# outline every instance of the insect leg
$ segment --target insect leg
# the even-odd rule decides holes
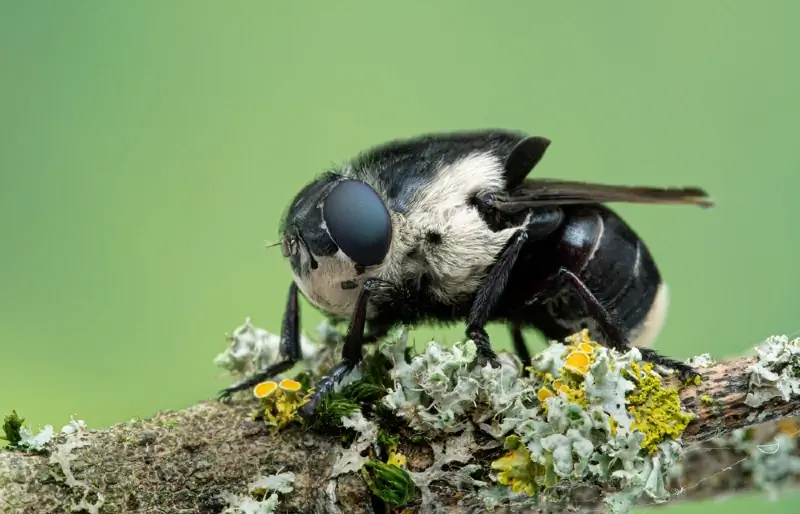
[[[505,249],[500,255],[488,276],[479,287],[469,313],[466,335],[475,342],[479,359],[499,366],[496,354],[491,348],[490,341],[485,329],[492,311],[505,290],[506,285],[517,258],[525,243],[530,239],[539,239],[553,232],[561,223],[563,219],[563,212],[559,209],[549,209],[537,212],[529,220],[527,225],[515,234]]]
[[[531,354],[528,350],[528,345],[525,344],[525,336],[522,335],[522,326],[518,323],[513,323],[509,326],[509,330],[511,333],[511,340],[514,344],[514,350],[522,363],[524,367],[531,363]]]
[[[620,323],[616,321],[606,308],[596,298],[579,277],[572,272],[562,267],[559,271],[559,275],[570,283],[583,299],[591,315],[600,325],[607,337],[607,342],[610,347],[619,351],[626,351],[630,348],[626,332]],[[699,375],[698,371],[686,364],[662,355],[654,350],[646,348],[637,348],[641,353],[643,360],[679,371],[682,381]]]
[[[227,401],[236,392],[250,388],[261,382],[290,369],[301,359],[302,355],[299,334],[299,321],[298,288],[293,281],[289,289],[287,302],[283,317],[279,352],[283,360],[264,369],[236,383],[221,391],[218,395],[219,401]]]
[[[526,344],[521,327],[518,323],[513,323],[509,326],[515,351],[522,362],[523,366],[528,366],[531,362],[531,356]]]
[[[367,306],[372,287],[377,281],[373,279],[367,279],[357,299],[355,310],[350,322],[342,351],[342,360],[329,371],[315,386],[315,391],[307,403],[301,407],[300,414],[307,419],[313,415],[316,408],[320,402],[345,376],[349,374],[362,359],[362,350],[365,343],[364,331],[366,322]],[[384,329],[379,328],[377,332],[372,332],[368,337],[377,340]]]

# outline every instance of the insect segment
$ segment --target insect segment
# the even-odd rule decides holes
[[[550,145],[549,139],[506,130],[429,134],[375,146],[339,168],[324,173],[303,188],[293,200],[280,224],[282,254],[289,261],[293,276],[281,331],[282,361],[220,392],[221,399],[291,368],[300,358],[298,293],[330,317],[350,320],[340,363],[316,384],[314,397],[302,408],[302,415],[311,416],[320,399],[361,361],[363,345],[377,341],[397,324],[450,323],[466,321],[465,335],[476,343],[479,363],[498,363],[485,328],[489,322],[504,322],[510,329],[516,352],[525,363],[531,359],[521,331],[532,327],[552,341],[588,327],[597,341],[623,351],[632,344],[639,347],[644,359],[677,370],[685,380],[699,374],[692,367],[647,348],[660,331],[667,311],[668,293],[649,250],[633,229],[605,204],[611,202],[713,205],[703,189],[634,187],[527,178]]]

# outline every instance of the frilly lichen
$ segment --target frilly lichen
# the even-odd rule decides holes
[[[220,495],[230,505],[223,512],[227,514],[273,514],[280,503],[279,494],[287,494],[293,491],[293,484],[295,480],[295,474],[290,471],[267,476],[261,476],[248,484],[248,495],[238,495],[225,492]]]
[[[756,348],[757,361],[748,369],[750,376],[750,391],[745,400],[747,406],[756,407],[775,397],[780,396],[787,402],[794,397],[800,395],[800,337],[791,341],[785,336],[772,336],[765,341]]]
[[[403,329],[394,331],[336,388],[329,405],[322,403],[322,412],[338,426],[357,434],[348,449],[343,449],[334,465],[334,476],[363,469],[380,444],[381,427],[374,421],[381,419],[385,410],[393,420],[401,419],[434,449],[434,464],[424,471],[406,470],[402,458],[390,448],[380,464],[407,473],[421,494],[423,506],[433,501],[429,486],[434,479],[477,489],[488,505],[498,499],[499,490],[483,495],[491,478],[515,495],[560,499],[576,487],[593,483],[610,492],[605,500],[613,512],[627,512],[643,493],[653,501],[667,501],[666,472],[682,457],[681,435],[692,416],[683,410],[675,389],[665,388],[660,377],[634,347],[623,354],[592,341],[586,330],[545,348],[524,371],[512,354],[499,353],[500,367],[475,366],[476,346],[469,340],[446,347],[431,341],[420,354],[407,358],[407,334]],[[506,453],[493,462],[494,476],[472,477],[482,466],[470,463],[477,449],[473,430],[481,430],[505,446]],[[238,340],[253,340],[258,330],[247,324],[236,331]],[[267,398],[281,389],[271,385],[261,391]],[[446,444],[436,442],[437,434],[452,434]],[[235,362],[259,360],[252,356]],[[319,331],[327,340],[337,338]]]
[[[402,340],[390,351],[396,365],[391,372],[394,383],[382,401],[418,431],[459,432],[472,421],[495,438],[505,437],[510,453],[493,464],[501,470],[499,479],[527,492],[559,494],[569,490],[570,486],[592,482],[620,491],[606,498],[614,511],[626,511],[643,492],[657,502],[670,498],[665,483],[665,472],[681,456],[680,436],[692,416],[683,410],[676,391],[664,387],[660,377],[649,364],[640,363],[641,355],[635,347],[622,355],[597,344],[584,331],[567,339],[564,343],[554,342],[534,359],[528,373],[521,375],[516,359],[501,354],[501,367],[469,367],[476,353],[473,341],[458,343],[447,349],[433,343],[408,363],[400,357]],[[523,466],[521,460],[527,450],[532,467]]]
[[[226,335],[227,348],[215,358],[214,363],[234,375],[244,375],[265,368],[279,360],[280,336],[254,326],[250,317],[247,317],[242,325],[234,329],[232,333]],[[303,360],[312,360],[316,358],[320,350],[320,346],[313,343],[307,338],[301,335],[300,341]],[[325,337],[328,333],[330,328],[326,322],[317,329],[321,336]]]

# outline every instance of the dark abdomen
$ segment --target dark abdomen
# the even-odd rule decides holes
[[[566,216],[563,227],[545,241],[530,242],[518,260],[509,282],[509,289],[498,314],[505,314],[507,319],[537,328],[547,339],[560,339],[583,328],[600,335],[582,301],[568,281],[550,282],[562,267],[574,273],[609,312],[623,324],[631,336],[635,337],[651,312],[661,281],[659,272],[646,246],[629,226],[611,210],[603,206],[581,207],[566,207]],[[536,302],[525,305],[538,291],[549,286]]]

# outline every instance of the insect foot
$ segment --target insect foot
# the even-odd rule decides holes
[[[651,349],[643,348],[639,348],[643,360],[677,371],[679,379],[685,383],[697,383],[701,377],[700,372],[692,366],[670,358],[666,357]]]
[[[496,353],[492,350],[488,334],[482,329],[472,329],[468,331],[468,337],[476,344],[476,357],[473,364],[482,367],[488,363],[494,368],[499,368],[501,364]]]

